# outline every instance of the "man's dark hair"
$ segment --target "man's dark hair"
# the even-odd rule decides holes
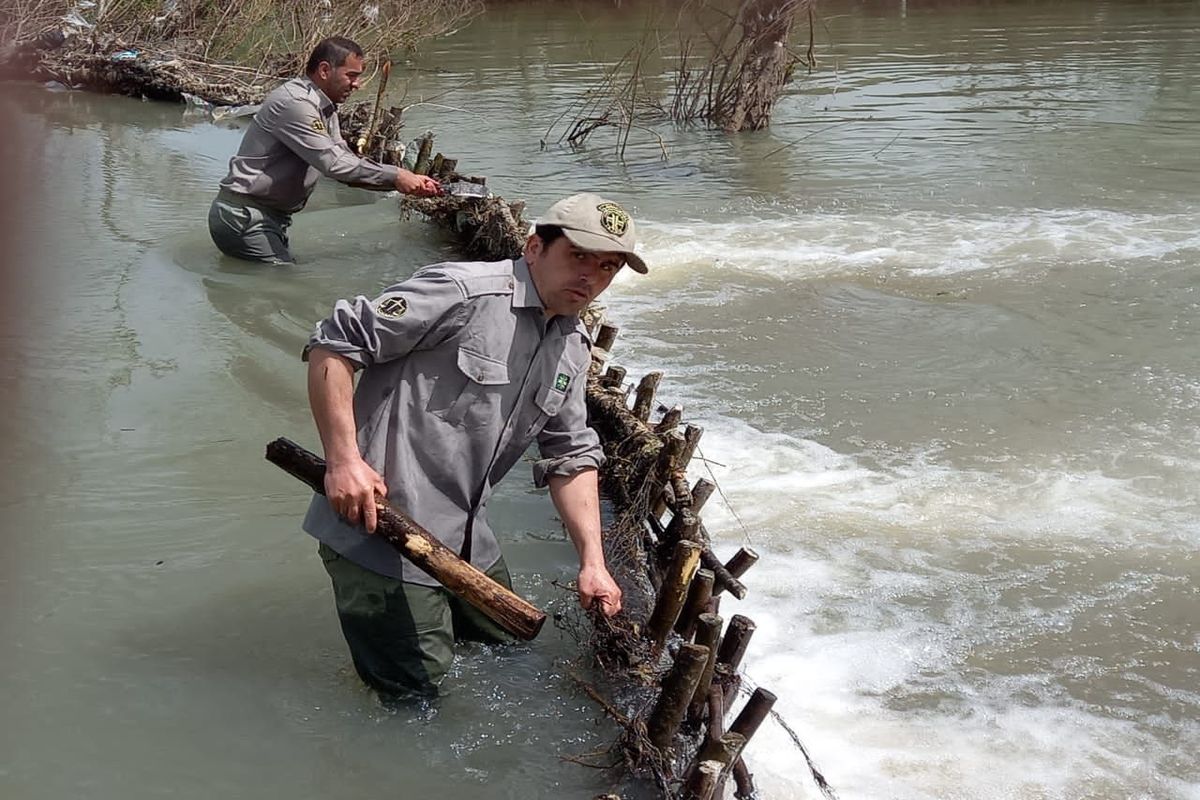
[[[343,67],[348,56],[353,54],[360,58],[364,58],[364,50],[354,41],[344,37],[334,36],[325,39],[318,43],[310,55],[306,65],[306,76],[314,73],[322,61],[327,62],[334,68]]]
[[[535,234],[542,240],[543,244],[547,246],[564,235],[563,228],[556,225],[540,224],[535,226]]]

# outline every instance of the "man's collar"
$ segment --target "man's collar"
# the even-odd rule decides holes
[[[308,76],[304,76],[302,80],[307,83],[318,96],[319,107],[322,113],[327,114],[331,113],[336,109],[336,105],[328,97]]]
[[[513,262],[513,272],[515,280],[512,304],[514,308],[534,308],[540,313],[544,313],[544,305],[538,293],[529,270],[529,266],[523,256]]]

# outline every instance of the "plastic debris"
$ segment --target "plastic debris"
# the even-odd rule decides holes
[[[261,104],[246,104],[248,105],[230,106],[220,106],[212,107],[211,114],[213,121],[219,121],[229,119],[234,119],[252,116],[261,108]]]

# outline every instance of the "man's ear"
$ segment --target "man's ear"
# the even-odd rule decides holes
[[[528,238],[525,245],[524,254],[526,261],[532,263],[539,257],[543,249],[544,244],[540,237],[535,234],[531,234]]]

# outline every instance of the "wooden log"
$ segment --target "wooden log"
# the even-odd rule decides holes
[[[433,157],[429,172],[429,175],[435,177],[439,176],[444,168],[445,156],[439,152]]]
[[[664,373],[660,371],[652,371],[643,377],[638,385],[635,396],[635,401],[632,411],[633,416],[643,422],[647,421],[652,408],[656,391]]]
[[[726,570],[734,577],[739,578],[747,572],[759,559],[759,555],[752,549],[748,547],[741,547],[738,552],[725,563]]]
[[[656,433],[665,433],[677,428],[680,423],[683,413],[683,409],[681,405],[675,405],[665,413],[655,428]]]
[[[717,648],[720,638],[723,621],[720,616],[711,614],[702,614],[698,621],[695,643],[710,648],[710,657],[706,663],[689,707],[689,714],[692,719],[702,718],[713,677]]]
[[[703,428],[696,425],[690,424],[685,427],[684,433],[686,445],[682,454],[679,465],[681,469],[687,467],[693,457],[703,433]]]
[[[619,332],[619,327],[606,323],[602,323],[596,336],[595,341],[595,346],[610,352]]]
[[[677,731],[709,654],[707,648],[693,644],[685,644],[680,649],[673,666],[664,679],[662,691],[646,723],[646,731],[648,740],[661,751],[665,751],[670,745]]]
[[[749,771],[743,757],[739,755],[739,757],[735,763],[732,772],[735,783],[735,797],[738,800],[755,800],[757,793],[753,779],[753,775]]]
[[[374,535],[381,537],[450,591],[468,602],[506,630],[525,641],[536,637],[546,619],[543,612],[459,557],[411,518],[387,504],[386,499],[376,496],[378,522]],[[313,453],[283,437],[267,444],[266,459],[324,495],[325,461]]]
[[[729,730],[734,731],[744,736],[747,742],[750,741],[771,710],[777,699],[776,694],[760,687],[755,689],[749,700],[730,726]]]
[[[717,661],[727,665],[736,673],[744,656],[750,640],[756,628],[755,622],[742,615],[733,615],[720,647],[717,657]]]
[[[739,599],[743,599],[747,592],[746,587],[737,578],[730,574],[723,564],[707,546],[702,554],[702,563],[704,567],[714,572],[715,579],[714,588],[714,597],[727,590]],[[702,536],[707,538],[707,533],[704,529],[703,523],[700,523],[698,530],[703,532]]]
[[[712,595],[713,582],[714,578],[711,570],[702,568],[697,571],[689,587],[688,594],[681,612],[675,626],[675,630],[686,642],[692,638],[698,619],[705,611],[705,607]]]
[[[657,652],[661,650],[681,611],[691,582],[698,568],[701,548],[693,542],[681,541],[676,545],[671,563],[663,579],[655,606],[645,627],[646,636],[651,640],[653,652]]]
[[[626,373],[626,368],[616,365],[610,365],[601,377],[599,382],[601,387],[608,388],[619,388],[625,379]]]
[[[718,596],[713,596],[705,606],[705,613],[709,613],[720,614],[720,602],[721,598]]]

